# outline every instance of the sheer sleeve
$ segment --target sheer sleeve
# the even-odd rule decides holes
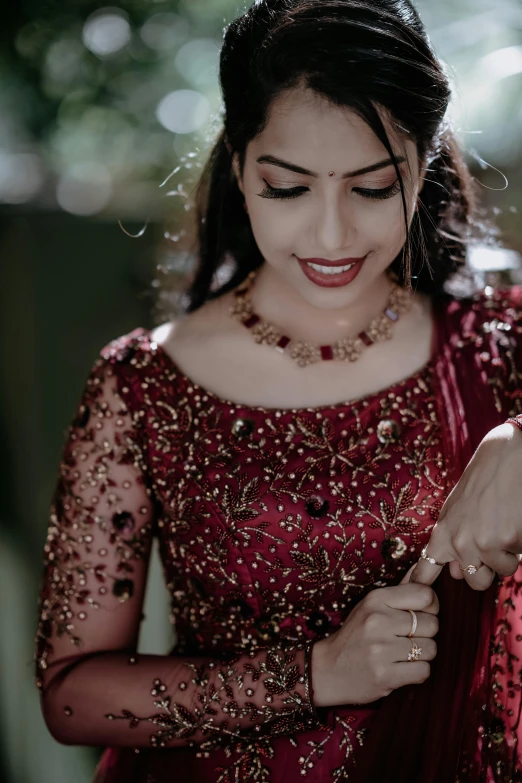
[[[122,747],[173,747],[248,731],[283,734],[317,725],[310,684],[311,641],[288,647],[277,646],[215,658],[142,655],[136,652],[151,545],[155,529],[155,503],[138,443],[139,411],[132,415],[118,390],[118,365],[101,357],[91,371],[74,419],[67,432],[44,550],[44,569],[38,604],[39,618],[35,653],[36,675],[45,721],[54,739],[64,744]]]

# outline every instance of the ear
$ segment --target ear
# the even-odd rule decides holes
[[[239,162],[239,156],[237,152],[232,155],[232,169],[237,181],[238,186],[242,194],[244,195],[244,191]]]

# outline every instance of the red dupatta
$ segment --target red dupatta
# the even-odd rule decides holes
[[[463,581],[453,580],[445,568],[434,586],[440,601],[440,630],[437,637],[438,653],[429,680],[420,686],[407,686],[395,691],[383,701],[361,753],[352,780],[357,783],[485,783],[496,779],[489,769],[494,757],[493,743],[486,733],[490,722],[490,640],[494,624],[498,584],[483,592],[475,592]],[[482,328],[491,316],[487,309],[488,302],[464,303],[446,300],[435,302],[435,326],[437,330],[434,382],[439,415],[452,486],[456,484],[478,445],[486,433],[505,420],[510,411],[508,403],[502,403],[490,376],[502,366],[502,346],[509,346],[509,340],[503,335],[497,340],[494,331]],[[497,780],[516,781],[516,759],[511,762],[512,773]],[[484,370],[485,356],[490,363]]]

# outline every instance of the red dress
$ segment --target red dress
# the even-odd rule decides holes
[[[453,483],[441,423],[441,404],[433,376],[441,344],[435,344],[431,361],[416,374],[374,395],[333,405],[291,410],[266,409],[230,403],[189,381],[144,328],[109,343],[93,367],[67,437],[48,530],[37,639],[37,685],[45,696],[42,707],[50,730],[59,742],[107,747],[95,773],[94,783],[284,783],[349,781],[384,700],[370,705],[315,709],[309,667],[311,642],[337,630],[357,603],[373,588],[397,584],[423,548]],[[518,780],[513,754],[520,708],[521,606],[516,577],[501,585],[511,603],[499,605],[492,634],[500,632],[488,690],[498,734],[488,745],[498,761],[483,780]],[[178,641],[170,656],[137,655],[134,629],[139,623],[152,537],[157,535]],[[482,300],[457,306],[461,345],[492,317]],[[520,403],[506,377],[495,389],[499,399],[510,398],[505,412],[520,412]],[[511,334],[521,346],[522,312],[516,308],[511,315]],[[499,316],[505,315],[506,299],[495,303]],[[468,759],[455,779],[467,780]],[[490,734],[477,725],[477,744]],[[490,372],[485,357],[477,373]],[[491,378],[500,378],[498,367],[491,366]]]

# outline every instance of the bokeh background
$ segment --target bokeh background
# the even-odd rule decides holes
[[[89,783],[101,749],[59,746],[50,736],[41,716],[32,667],[37,597],[49,506],[63,439],[89,370],[103,345],[138,326],[150,327],[167,319],[177,306],[179,289],[193,260],[188,224],[194,184],[221,119],[217,67],[223,27],[244,8],[237,0],[127,0],[114,7],[87,0],[12,0],[3,4],[0,17],[0,435],[2,459],[0,487],[0,779],[6,783]],[[501,229],[505,250],[478,249],[472,263],[491,277],[508,275],[521,281],[522,225],[522,7],[519,0],[417,0],[435,49],[445,62],[456,89],[450,114],[475,176],[482,186],[483,202]],[[139,649],[148,652],[166,652],[173,641],[157,552],[153,555]],[[165,291],[165,281],[172,283],[172,293]]]

